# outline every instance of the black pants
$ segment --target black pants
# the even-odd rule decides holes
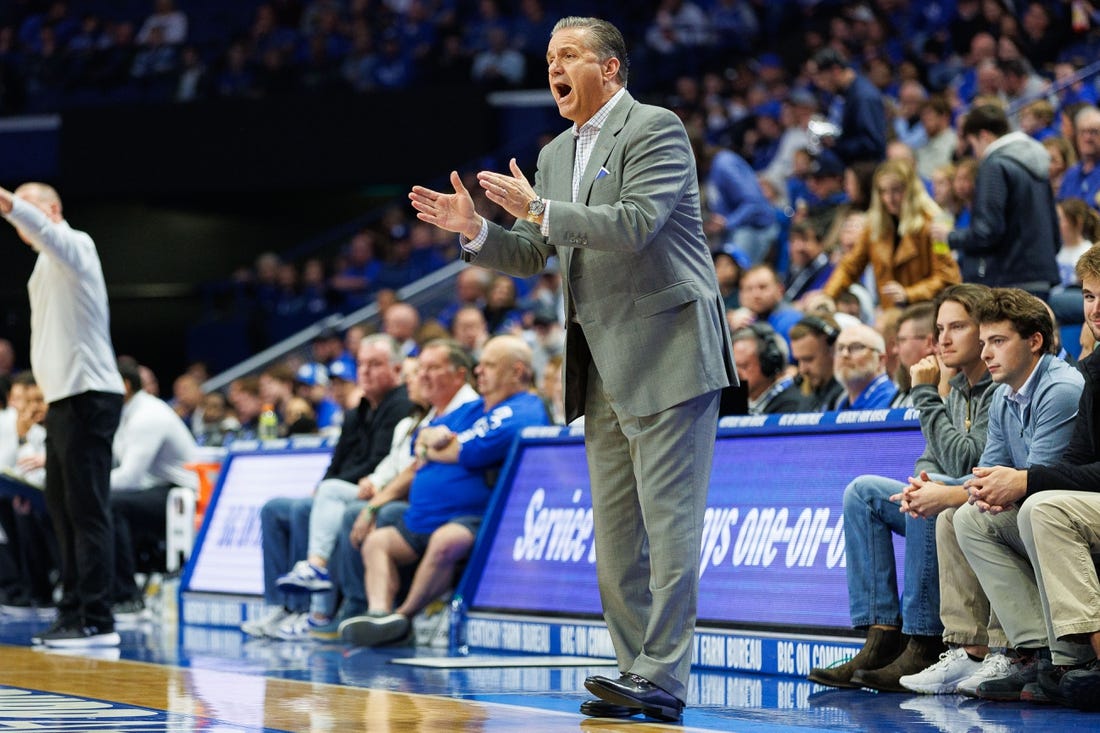
[[[134,576],[138,570],[149,571],[162,567],[163,546],[166,538],[166,505],[171,486],[163,486],[137,491],[112,491],[109,503],[114,532],[114,586],[111,598],[113,604],[141,598],[141,591],[135,583]],[[149,558],[139,562],[139,557]]]
[[[60,621],[67,625],[97,626],[101,631],[114,630],[110,596],[113,580],[113,534],[108,507],[113,435],[118,427],[123,395],[89,391],[50,403],[46,419],[46,499],[61,553],[62,597],[58,608]]]
[[[5,536],[0,539],[0,601],[5,603],[22,595],[24,585],[20,570],[18,554],[18,538],[15,534],[13,512],[10,498],[6,497],[0,499],[0,526]]]
[[[26,515],[14,510],[11,498],[5,497],[0,500],[0,525],[7,537],[7,543],[0,548],[0,556],[6,572],[3,590],[8,602],[18,605],[35,605],[41,607],[53,605],[53,574],[58,566],[58,550],[50,520],[45,514],[34,511]]]

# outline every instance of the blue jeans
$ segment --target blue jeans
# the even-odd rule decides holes
[[[351,546],[349,536],[352,528],[362,509],[366,505],[366,501],[352,501],[345,510],[329,563],[329,569],[332,579],[342,598],[349,615],[359,615],[366,612],[367,604],[364,583],[365,572],[359,548]]]
[[[367,603],[364,583],[365,571],[360,549],[352,546],[349,539],[350,532],[362,508],[366,506],[366,502],[357,500],[350,503],[344,513],[329,565],[329,569],[335,588],[339,591],[344,607],[341,611],[341,616],[358,615],[366,613]],[[377,514],[375,520],[375,527],[379,528],[392,525],[401,518],[408,507],[407,502],[396,500],[383,505]]]
[[[845,489],[843,500],[847,578],[852,626],[897,625],[900,617],[902,631],[909,635],[940,636],[944,630],[939,615],[939,588],[935,530],[935,519],[914,519],[899,511],[899,504],[889,500],[890,496],[901,492],[905,484],[885,477],[866,475],[855,478]],[[904,535],[905,539],[904,588],[900,605],[892,534]]]
[[[297,561],[305,559],[309,535],[309,519],[312,499],[274,498],[265,503],[260,512],[264,571],[264,600],[269,605],[282,605],[292,612],[301,613],[309,610],[310,594],[285,593],[276,586],[276,578],[288,572]]]

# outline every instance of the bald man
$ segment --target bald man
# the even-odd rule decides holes
[[[834,374],[844,387],[846,394],[838,406],[838,410],[860,410],[888,408],[898,389],[890,379],[885,367],[886,355],[885,341],[882,335],[866,324],[856,324],[844,328],[839,334],[834,351]]]
[[[36,643],[63,649],[119,645],[120,639],[114,627],[109,595],[113,582],[113,537],[108,505],[113,437],[119,423],[124,391],[110,336],[107,292],[96,247],[89,234],[72,229],[62,216],[62,203],[55,189],[42,183],[26,183],[12,193],[0,187],[0,214],[14,226],[20,238],[39,255],[28,284],[31,313],[31,368],[48,404],[45,497],[62,553],[61,576],[63,593],[54,625],[31,639]]]

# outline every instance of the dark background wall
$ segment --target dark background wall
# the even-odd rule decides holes
[[[497,133],[495,119],[479,95],[443,90],[430,93],[212,103],[203,105],[94,109],[65,112],[60,123],[56,161],[40,153],[44,146],[20,145],[0,133],[0,158],[8,167],[54,184],[62,195],[66,217],[74,227],[90,232],[98,245],[111,300],[115,348],[152,366],[166,384],[185,366],[185,332],[200,314],[199,284],[228,276],[236,268],[249,265],[263,251],[283,252],[312,240],[334,252],[340,236],[324,245],[324,234],[388,201],[398,201],[413,183],[431,182],[448,169],[469,164],[486,153]],[[34,264],[34,255],[7,225],[0,229],[0,251],[5,253],[0,271],[0,336],[14,341],[20,365],[27,366],[29,319],[25,284]],[[9,180],[0,166],[0,185],[11,189],[23,180]]]

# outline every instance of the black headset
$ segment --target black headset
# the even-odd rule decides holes
[[[833,345],[836,341],[839,335],[839,329],[817,316],[808,315],[802,318],[801,322],[825,336],[826,340],[829,345]]]
[[[783,353],[777,341],[778,335],[772,327],[765,323],[752,323],[747,327],[753,332],[757,342],[757,354],[761,372],[765,377],[770,378],[780,374],[786,366],[787,358]]]

